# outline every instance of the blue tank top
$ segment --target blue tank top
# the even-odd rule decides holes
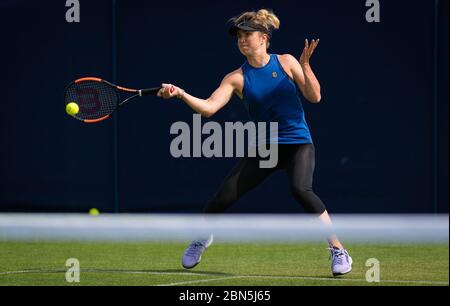
[[[252,121],[256,124],[259,122],[266,122],[268,126],[270,122],[278,122],[278,137],[270,137],[269,133],[266,134],[266,141],[271,143],[288,144],[292,144],[313,143],[307,123],[305,119],[304,111],[302,106],[301,93],[296,83],[286,74],[281,65],[276,54],[270,54],[270,60],[265,66],[256,68],[252,66],[247,61],[241,66],[244,76],[243,100]]]

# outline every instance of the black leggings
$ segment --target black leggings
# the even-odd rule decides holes
[[[315,150],[313,144],[280,144],[278,147],[278,165],[274,168],[260,168],[258,157],[246,157],[242,158],[226,177],[219,190],[211,201],[207,205],[204,210],[205,213],[222,213],[237,201],[243,195],[261,183],[274,172],[281,169],[285,170],[289,178],[290,189],[297,202],[299,202],[307,213],[321,214],[326,210],[325,206],[318,196],[312,191],[313,176],[315,164]]]

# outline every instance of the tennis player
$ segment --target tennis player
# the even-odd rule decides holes
[[[179,87],[169,84],[163,84],[159,95],[166,99],[176,97],[181,99],[195,111],[206,117],[210,117],[226,105],[234,93],[243,101],[253,122],[278,122],[278,128],[278,165],[274,168],[260,168],[258,157],[243,157],[226,177],[218,191],[205,207],[204,213],[222,213],[247,192],[257,186],[278,169],[283,169],[288,175],[290,189],[294,197],[307,213],[316,214],[327,227],[331,228],[331,221],[324,204],[312,189],[315,160],[315,149],[303,110],[301,94],[311,103],[319,103],[321,99],[320,85],[310,65],[310,59],[320,40],[305,41],[305,46],[299,60],[288,54],[279,55],[267,53],[273,30],[278,29],[281,22],[274,13],[265,9],[256,11],[246,12],[231,19],[232,24],[229,30],[230,35],[237,37],[239,51],[247,58],[244,64],[224,77],[219,87],[206,99],[196,98]],[[331,266],[333,275],[342,275],[350,272],[352,268],[352,259],[334,234],[327,237],[332,260]],[[193,268],[200,262],[202,254],[212,244],[213,235],[206,239],[194,240],[187,249],[182,258],[182,265],[186,268]],[[173,86],[174,90],[168,90]]]

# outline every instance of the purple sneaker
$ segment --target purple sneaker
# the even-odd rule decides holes
[[[213,240],[213,235],[209,235],[211,236],[208,239],[204,239],[194,240],[188,247],[183,255],[182,260],[182,266],[187,269],[190,269],[196,266],[201,260],[202,255],[207,248],[212,244]]]
[[[352,268],[352,259],[348,253],[347,250],[343,249],[338,249],[332,247],[328,249],[331,251],[332,267],[332,272],[334,276],[343,275],[348,273],[351,272]]]

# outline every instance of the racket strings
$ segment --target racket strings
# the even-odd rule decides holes
[[[117,108],[119,100],[118,92],[113,88],[103,82],[93,81],[82,81],[84,82],[74,83],[66,89],[65,98],[65,104],[75,102],[79,107],[79,112],[74,116],[77,118],[82,120],[89,119],[95,119],[103,117],[112,113]]]

